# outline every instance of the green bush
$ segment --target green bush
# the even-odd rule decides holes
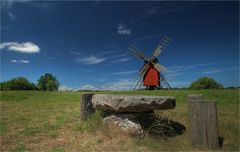
[[[223,86],[213,79],[208,77],[204,77],[200,78],[192,83],[189,88],[190,89],[198,90],[203,89],[222,89],[223,87]]]
[[[36,88],[35,84],[30,82],[24,77],[15,77],[17,78],[12,78],[12,79],[7,81],[1,82],[1,90],[36,90]]]

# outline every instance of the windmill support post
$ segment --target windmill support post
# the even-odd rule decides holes
[[[189,114],[190,118],[191,134],[191,143],[194,148],[205,149],[215,149],[219,148],[218,124],[217,109],[217,103],[214,101],[208,100],[204,100],[204,96],[201,94],[196,94],[194,95],[188,95],[187,98]]]

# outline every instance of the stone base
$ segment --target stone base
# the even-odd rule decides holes
[[[121,115],[117,116],[115,115],[112,115],[105,117],[103,120],[104,123],[117,126],[118,127],[123,131],[129,134],[134,135],[143,136],[143,130],[139,122],[133,119],[126,118],[119,116]]]

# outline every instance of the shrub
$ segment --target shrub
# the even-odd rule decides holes
[[[189,89],[193,89],[197,90],[204,89],[219,89],[223,88],[221,84],[218,83],[218,82],[211,78],[207,77],[201,77],[203,78],[199,78],[196,82],[195,80],[190,86]]]
[[[11,78],[13,79],[3,82],[1,82],[1,90],[34,90],[36,89],[35,84],[30,82],[24,77],[17,77],[15,78]]]

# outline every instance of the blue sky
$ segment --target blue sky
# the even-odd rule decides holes
[[[54,74],[58,79],[61,84],[62,89],[72,88],[89,89],[111,89],[115,90],[124,89],[129,89],[133,87],[133,82],[136,78],[138,74],[138,69],[142,66],[143,62],[128,52],[127,47],[131,44],[143,51],[146,56],[150,56],[162,37],[166,35],[170,36],[173,40],[170,44],[159,56],[159,62],[168,69],[163,73],[173,87],[186,87],[193,81],[203,76],[208,76],[215,79],[225,86],[239,86],[239,2],[199,2],[195,1],[189,2],[169,2],[159,1],[145,2],[141,1],[137,2],[111,2],[95,1],[87,2],[73,1],[69,2],[59,1],[41,2],[12,0],[10,1],[1,1],[1,82],[17,76],[25,76],[31,81],[36,83],[40,76],[47,72]]]

